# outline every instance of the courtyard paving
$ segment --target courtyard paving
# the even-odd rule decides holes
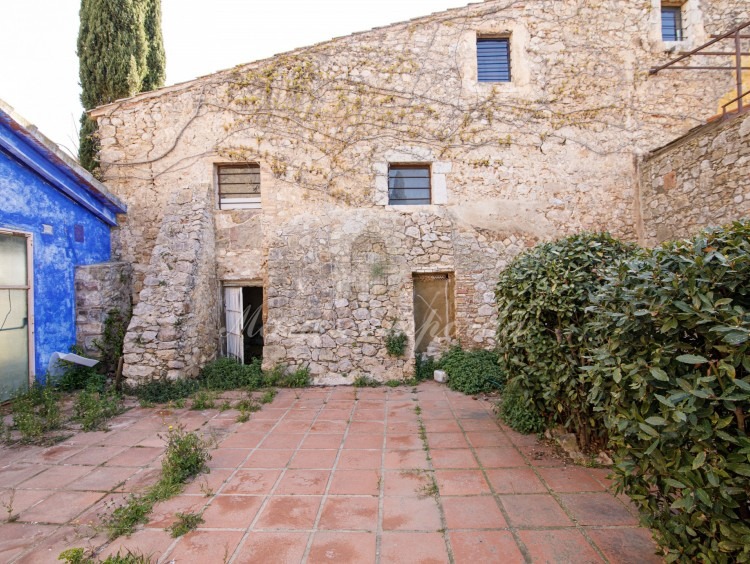
[[[280,391],[276,399],[244,423],[236,423],[237,411],[135,408],[114,419],[109,432],[80,433],[53,447],[0,448],[0,511],[17,519],[0,525],[0,562],[56,562],[60,552],[71,547],[99,548],[101,558],[127,550],[151,556],[154,562],[246,563],[297,562],[501,563],[524,562],[659,562],[649,531],[639,527],[635,512],[626,498],[609,493],[608,470],[569,465],[550,448],[498,424],[489,403],[464,396],[430,382],[415,388],[315,388]],[[201,475],[179,495],[156,506],[146,527],[110,543],[99,525],[112,506],[157,480],[164,443],[159,435],[176,423],[214,438],[210,473]],[[196,530],[174,540],[165,529],[176,520],[176,512],[202,512],[205,522]]]

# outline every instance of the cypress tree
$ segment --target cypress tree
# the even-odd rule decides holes
[[[142,85],[141,91],[149,91],[160,87],[164,85],[166,70],[166,60],[161,27],[161,0],[145,0],[146,4],[145,19],[144,23],[147,42],[149,47],[147,61],[147,72]]]
[[[79,61],[79,76],[82,89],[81,100],[85,110],[161,86],[164,81],[165,58],[161,29],[161,0],[81,0],[80,23],[77,50]],[[82,166],[91,171],[97,168],[98,143],[96,137],[96,123],[84,112],[81,118],[79,157]]]

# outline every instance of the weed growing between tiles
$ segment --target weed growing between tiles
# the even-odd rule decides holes
[[[71,436],[71,431],[79,429],[84,431],[105,430],[107,421],[124,411],[122,396],[99,380],[94,380],[86,388],[76,392],[65,393],[53,385],[35,385],[27,392],[16,396],[0,413],[0,442],[10,443],[46,445],[54,444]],[[5,415],[9,415],[9,422],[4,421]]]
[[[167,447],[162,463],[162,473],[159,481],[142,495],[131,495],[126,504],[115,508],[111,515],[104,520],[110,539],[132,534],[138,525],[146,523],[149,515],[156,503],[170,498],[179,493],[187,481],[206,470],[206,464],[211,457],[208,451],[209,442],[193,432],[186,432],[182,426],[170,427],[166,437]]]
[[[184,535],[189,532],[196,529],[200,524],[205,523],[201,513],[184,513],[178,512],[176,515],[178,519],[174,524],[169,527],[169,529],[172,538],[177,538]]]
[[[14,510],[15,496],[16,490],[12,488],[9,492],[8,498],[0,502],[0,506],[2,506],[6,514],[5,522],[10,523],[17,521],[19,516]]]
[[[86,550],[82,548],[72,548],[65,551],[60,554],[58,560],[63,561],[68,564],[150,564],[153,560],[151,556],[129,551],[129,549],[123,556],[119,552],[115,555],[109,556],[103,561],[94,558],[93,556],[87,555]]]

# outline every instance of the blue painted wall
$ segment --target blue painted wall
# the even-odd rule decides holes
[[[110,227],[90,211],[71,199],[21,162],[0,148],[0,227],[33,233],[34,318],[35,322],[35,372],[38,381],[45,375],[50,355],[57,351],[67,352],[76,341],[74,273],[76,266],[104,262],[110,260]],[[83,226],[84,242],[75,242],[74,225]],[[52,226],[53,234],[43,234],[43,223]]]

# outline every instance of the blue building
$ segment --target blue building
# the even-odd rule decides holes
[[[67,352],[76,342],[75,279],[75,267],[110,261],[110,229],[116,225],[116,214],[126,212],[126,206],[108,192],[104,186],[0,100],[0,402],[26,387],[35,380],[43,381],[51,355],[55,352]]]

